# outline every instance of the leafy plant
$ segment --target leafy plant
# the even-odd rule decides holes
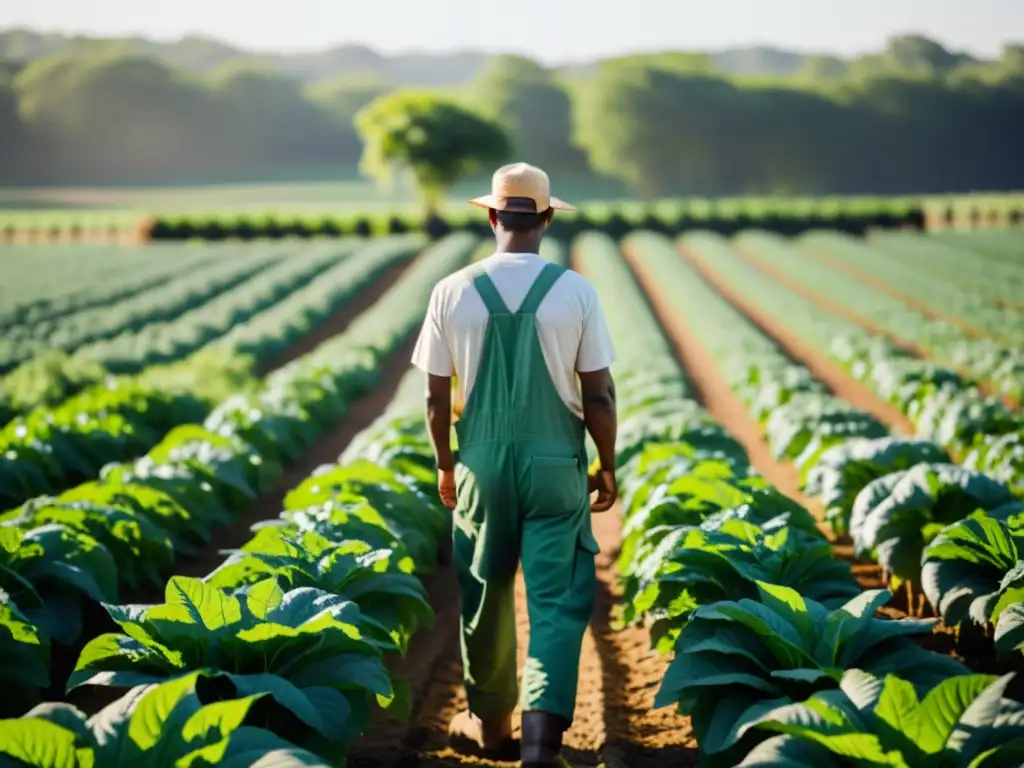
[[[869,483],[892,472],[903,470],[920,463],[938,463],[947,461],[948,457],[944,450],[930,441],[899,437],[871,438],[851,438],[827,449],[808,470],[805,490],[809,495],[820,498],[825,508],[826,519],[834,531],[841,535],[849,532],[850,517],[856,497]]]
[[[9,524],[0,525],[0,589],[15,602],[28,621],[54,640],[63,644],[72,644],[82,632],[82,608],[85,601],[110,602],[117,600],[117,567],[109,551],[92,537],[63,525],[50,524],[28,529]]]
[[[171,535],[148,515],[125,506],[111,505],[89,500],[63,501],[48,497],[40,497],[29,502],[21,508],[0,519],[22,527],[56,525],[76,531],[100,542],[118,565],[116,575],[130,586],[161,583],[160,569],[170,565],[174,558],[174,543]]]
[[[883,568],[901,580],[919,583],[923,548],[946,526],[963,519],[979,508],[1004,517],[1022,509],[1005,485],[976,471],[949,464],[919,464],[909,469],[890,474],[869,483],[856,497],[851,520],[851,533],[857,554],[862,557],[874,557]]]
[[[1014,602],[1007,605],[998,615],[996,622],[994,641],[996,650],[1003,653],[1007,653],[1024,650],[1024,602]]]
[[[235,589],[274,576],[287,588],[314,587],[355,602],[364,614],[372,617],[388,629],[396,642],[404,649],[410,637],[422,624],[432,627],[434,616],[421,581],[411,574],[411,562],[400,560],[394,551],[376,548],[353,537],[334,542],[312,531],[292,535],[286,529],[269,527],[258,530],[253,538],[205,579],[208,584],[224,589]]]
[[[813,445],[813,453],[819,453],[838,441],[853,438],[879,438],[887,435],[887,429],[872,416],[858,411],[842,401],[832,397],[813,392],[805,392],[795,396],[783,405],[772,411],[765,424],[766,436],[776,459],[796,459]]]
[[[758,583],[763,582],[789,587],[827,607],[837,607],[861,592],[848,564],[835,559],[829,542],[785,525],[773,533],[767,533],[756,525],[737,519],[727,519],[716,525],[706,524],[700,528],[680,527],[669,533],[638,567],[626,587],[624,619],[629,622],[645,616],[654,621],[650,628],[652,640],[661,651],[670,650],[690,613],[699,606],[725,600],[760,599]]]
[[[846,669],[858,668],[880,677],[897,671],[915,686],[930,687],[947,677],[966,673],[966,668],[954,659],[921,649],[909,636],[928,633],[935,620],[884,620],[875,618],[876,609],[890,600],[891,594],[883,589],[864,592],[833,612],[789,588],[758,582],[760,599],[721,602],[697,608],[677,639],[675,653],[655,700],[655,708],[675,704],[680,714],[689,715],[703,754],[726,762],[736,756],[727,751],[737,745],[746,727],[777,707],[805,700],[812,693],[838,688]]]
[[[779,706],[747,726],[781,734],[757,745],[739,765],[781,768],[818,768],[822,766],[893,766],[899,768],[1013,768],[1024,762],[1024,706],[1004,696],[1012,676],[962,675],[938,683],[920,700],[912,684],[890,673],[883,680],[857,669],[846,672],[837,690],[816,694],[802,703]]]
[[[0,589],[0,684],[4,693],[0,706],[0,712],[19,713],[39,700],[41,691],[49,686],[50,641],[46,634],[42,632],[24,616],[7,593]]]
[[[713,516],[737,516],[749,522],[761,525],[785,515],[786,524],[802,530],[813,536],[821,536],[813,516],[803,507],[780,492],[760,477],[736,477],[727,463],[720,460],[698,462],[680,462],[677,467],[666,469],[663,481],[654,480],[634,497],[632,509],[628,510],[622,532],[623,543],[619,559],[623,575],[629,577],[635,564],[641,562],[659,543],[663,537],[678,526],[696,526]]]
[[[447,531],[449,518],[444,509],[417,487],[416,482],[406,479],[392,468],[379,466],[367,460],[359,460],[346,465],[328,467],[322,472],[312,475],[285,496],[285,509],[290,510],[306,510],[336,500],[362,498],[375,509],[406,548],[419,571],[427,571],[436,560],[437,543]]]
[[[103,634],[86,645],[69,680],[68,691],[83,685],[126,687],[156,683],[201,670],[221,673],[234,686],[231,695],[243,697],[268,691],[277,704],[326,739],[333,742],[348,742],[368,726],[373,694],[384,707],[397,701],[392,683],[380,657],[383,650],[398,650],[385,628],[362,614],[354,602],[317,589],[302,588],[284,592],[274,578],[265,579],[231,595],[199,580],[175,576],[166,584],[165,603],[153,606],[104,606],[126,634]]]
[[[41,704],[20,719],[0,721],[0,764],[8,763],[2,757],[31,768],[126,768],[143,765],[200,768],[207,766],[296,768],[301,765],[325,768],[329,763],[255,724],[267,721],[273,694],[263,693],[209,703],[204,700],[216,682],[216,677],[203,672],[194,672],[163,683],[137,687],[90,718],[72,705],[61,703]]]
[[[963,465],[983,472],[1006,484],[1019,496],[1024,492],[1024,441],[1024,429],[996,435],[985,435],[970,448],[963,459]]]
[[[984,627],[992,620],[995,607],[1004,593],[1004,581],[1024,558],[1024,530],[979,510],[961,521],[942,529],[923,551],[921,571],[921,586],[926,596],[944,622],[950,626],[956,626],[969,619],[973,624]],[[1015,579],[1010,575],[1010,584]]]

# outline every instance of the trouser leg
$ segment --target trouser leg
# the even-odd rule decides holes
[[[574,714],[582,641],[593,611],[595,586],[595,547],[585,545],[591,538],[580,535],[581,525],[579,515],[531,515],[523,523],[522,565],[526,586],[530,631],[528,656],[523,675],[523,711],[537,710],[556,715],[571,724]],[[585,520],[586,531],[589,531],[589,520]]]
[[[514,580],[491,580],[482,584],[469,574],[469,585],[462,588],[461,639],[464,682],[470,711],[484,720],[496,721],[511,714],[518,700],[517,663]]]
[[[461,637],[464,681],[470,710],[481,719],[494,722],[510,715],[518,700],[515,606],[515,576],[518,560],[518,530],[513,499],[501,483],[502,473],[492,478],[464,467],[459,491],[460,497],[453,537],[453,554],[461,591]],[[494,460],[488,466],[501,467],[500,461]],[[470,460],[475,464],[475,453]]]

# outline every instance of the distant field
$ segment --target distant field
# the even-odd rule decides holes
[[[64,229],[75,226],[84,229],[125,229],[145,217],[221,217],[252,215],[300,218],[330,215],[349,216],[416,215],[422,209],[411,187],[388,190],[360,180],[328,182],[208,185],[189,187],[0,189],[0,228],[22,230]],[[557,186],[559,195],[590,211],[615,207],[628,217],[641,209],[686,206],[692,209],[710,206],[737,211],[756,217],[769,209],[829,208],[834,206],[903,207],[921,205],[930,218],[943,216],[951,208],[959,223],[969,223],[973,212],[982,222],[1006,220],[1009,212],[1024,210],[1024,193],[913,197],[728,198],[713,201],[696,199],[663,200],[652,203],[611,195],[612,190],[597,183],[571,181]],[[467,213],[466,199],[486,188],[486,180],[461,184],[445,200],[441,211],[446,215]]]
[[[52,188],[22,189],[0,188],[0,216],[6,220],[20,216],[58,216],[63,212],[77,214],[86,211],[112,216],[135,214],[171,214],[243,212],[319,213],[386,210],[400,213],[417,209],[419,205],[415,191],[407,185],[388,190],[364,180],[354,179],[345,181],[185,186],[107,188]],[[582,180],[559,183],[557,194],[566,199],[577,200],[607,199],[610,194],[620,191],[604,183]],[[462,183],[453,189],[446,206],[463,206],[468,198],[486,191],[488,179]]]

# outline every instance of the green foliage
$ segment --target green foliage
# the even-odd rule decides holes
[[[874,439],[849,439],[831,447],[822,454],[808,471],[805,489],[811,495],[820,498],[826,509],[826,518],[833,530],[840,534],[847,533],[854,502],[859,492],[871,482],[895,471],[903,470],[920,463],[941,463],[949,460],[946,452],[930,441],[897,437],[885,437]]]
[[[885,675],[884,680],[860,670],[851,670],[843,676],[839,690],[816,694],[804,702],[782,706],[762,715],[752,725],[763,731],[779,733],[753,749],[739,766],[813,768],[826,764],[840,768],[848,766],[896,766],[900,768],[1009,768],[1024,759],[1024,707],[1005,696],[1012,674],[998,678],[985,675],[964,675],[940,682],[920,700],[912,685],[893,675]]]
[[[758,582],[764,582],[789,587],[827,607],[838,607],[861,592],[849,565],[835,559],[829,542],[795,527],[781,525],[776,521],[765,529],[746,521],[728,518],[720,521],[711,521],[700,527],[674,526],[639,563],[626,585],[624,618],[629,621],[643,616],[649,620],[652,641],[663,653],[671,650],[690,613],[700,606],[730,599],[759,599]]]
[[[886,570],[902,580],[920,583],[921,558],[925,546],[947,525],[962,519],[979,508],[1004,517],[1020,512],[1022,508],[1005,485],[981,473],[951,464],[919,464],[909,469],[891,473],[873,481],[863,488],[855,499],[849,529],[859,556],[873,556]]]
[[[810,693],[839,689],[846,669],[859,669],[878,677],[897,673],[907,686],[928,689],[947,677],[963,675],[967,670],[956,660],[920,648],[910,636],[928,633],[936,621],[906,619],[898,621],[875,619],[875,611],[892,597],[884,590],[866,591],[833,612],[791,589],[759,582],[760,600],[725,601],[697,608],[676,642],[674,656],[656,697],[655,707],[675,705],[680,714],[692,716],[694,731],[704,754],[726,756],[761,717],[777,708],[805,700]]]
[[[24,414],[37,407],[53,406],[90,385],[98,384],[109,375],[100,363],[71,357],[59,350],[49,350],[22,363],[3,379],[3,388],[0,392],[0,409],[6,408],[12,413]]]
[[[572,106],[568,95],[556,80],[553,72],[542,67],[532,60],[519,56],[503,55],[492,58],[467,89],[467,100],[487,118],[499,124],[506,130],[515,155],[541,167],[557,169],[560,175],[571,173],[581,174],[587,171],[586,156],[572,142]]]
[[[317,587],[356,603],[367,614],[381,622],[399,647],[404,649],[412,634],[423,625],[433,626],[433,615],[422,583],[411,574],[413,561],[390,549],[375,549],[370,543],[354,538],[341,542],[334,542],[312,531],[292,533],[285,528],[276,527],[260,529],[253,538],[207,578],[206,582],[218,588],[237,589],[269,576],[274,576],[289,589],[304,587]],[[432,542],[431,557],[436,551],[436,537]]]
[[[377,98],[357,114],[356,124],[365,145],[361,168],[367,175],[380,180],[389,180],[397,168],[410,171],[430,211],[435,209],[445,191],[461,177],[482,171],[506,158],[509,148],[507,137],[500,126],[461,107],[452,101],[424,92],[401,91]]]
[[[0,679],[5,694],[0,707],[0,712],[13,715],[19,714],[39,701],[42,691],[49,687],[50,642],[48,636],[22,612],[4,589],[0,589]],[[0,584],[9,581],[5,577],[9,574],[7,562],[0,565]],[[0,530],[0,545],[4,533]]]
[[[118,593],[117,569],[111,552],[94,537],[74,527],[55,523],[21,527],[8,523],[0,527],[0,592],[18,604],[18,611],[40,631],[40,637],[51,638],[65,645],[73,643],[82,632],[82,611],[86,602],[116,601]]]
[[[384,57],[357,46],[291,56],[260,55],[199,37],[166,44],[138,39],[111,41],[35,34],[24,30],[0,33],[0,129],[11,152],[0,173],[2,183],[185,183],[346,177],[354,173],[363,147],[352,123],[358,109],[395,88],[464,89],[469,102],[508,121],[511,144],[528,159],[545,166],[554,177],[569,173],[585,184],[625,180],[644,194],[689,194],[905,192],[1019,188],[1013,127],[1021,107],[1019,47],[1009,43],[1000,59],[982,62],[918,36],[895,37],[884,51],[852,59],[756,48],[713,53],[669,52],[618,57],[550,72],[527,59],[469,54]],[[957,162],[934,163],[935,147],[961,147]],[[757,124],[754,135],[733,127]]]
[[[241,697],[269,691],[278,706],[289,711],[312,730],[333,742],[347,742],[367,727],[374,697],[385,707],[394,699],[394,688],[380,657],[383,651],[397,649],[384,627],[360,612],[357,604],[318,588],[301,588],[285,592],[274,577],[259,581],[230,595],[197,579],[174,577],[166,585],[165,602],[154,606],[104,606],[127,635],[105,634],[91,640],[84,648],[68,684],[69,690],[82,685],[137,686],[160,682],[203,669],[223,674]]]
[[[212,700],[210,689],[219,682],[217,676],[200,670],[157,685],[139,687],[90,717],[71,705],[62,703],[41,704],[19,719],[0,721],[0,756],[34,768],[124,768],[145,764],[202,767],[217,765],[232,768],[263,766],[327,768],[328,762],[255,725],[265,719],[268,704],[273,705],[274,696],[269,691],[221,701]]]
[[[980,510],[941,530],[922,552],[921,586],[930,603],[935,607],[936,612],[948,626],[957,626],[964,622],[970,622],[983,628],[996,621],[1006,607],[1024,598],[1024,590],[1018,589],[1022,578],[1020,563],[1024,560],[1024,534],[1018,517],[1005,520]]]

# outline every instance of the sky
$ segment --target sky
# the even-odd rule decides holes
[[[523,53],[552,65],[642,50],[711,50],[740,45],[765,44],[796,50],[857,54],[880,49],[889,35],[914,32],[933,37],[954,49],[988,57],[998,55],[1005,40],[1024,41],[1024,0],[625,0],[508,0],[502,3],[469,0],[163,0],[1,0],[0,28],[27,27],[43,31],[113,36],[138,34],[166,41],[193,33],[264,51],[313,50],[344,43],[362,43],[385,53],[466,49]]]

